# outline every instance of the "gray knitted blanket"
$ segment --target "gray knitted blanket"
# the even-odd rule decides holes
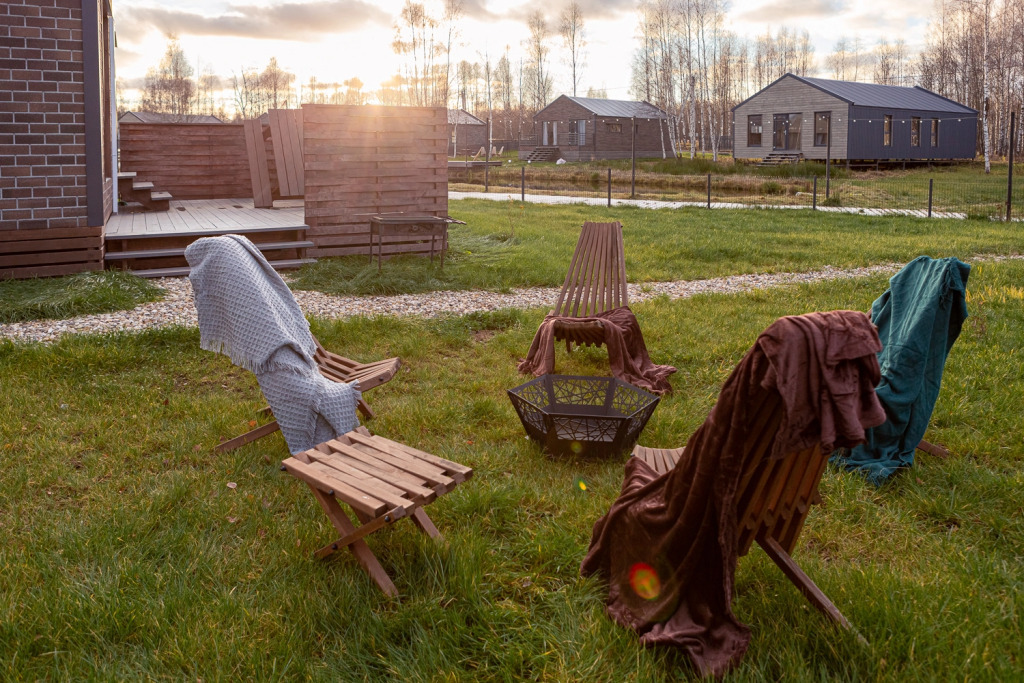
[[[234,364],[253,372],[280,426],[291,453],[296,454],[358,426],[355,409],[361,393],[353,386],[329,381],[320,374],[314,359],[315,343],[306,320],[288,287],[255,246],[240,234],[198,239],[185,250],[201,333],[200,348],[229,356]]]

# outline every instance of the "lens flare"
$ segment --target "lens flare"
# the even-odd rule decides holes
[[[575,486],[581,491],[585,492],[589,489],[586,483],[582,478],[577,478],[575,481]]]
[[[570,445],[570,449],[574,454],[578,455],[582,452],[583,448],[583,444],[578,441],[573,441]]]
[[[660,595],[661,587],[661,582],[654,568],[647,564],[642,562],[636,564],[631,567],[629,575],[629,581],[632,588],[637,595],[644,599],[649,600],[655,599]]]

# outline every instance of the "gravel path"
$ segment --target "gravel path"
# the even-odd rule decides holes
[[[503,293],[480,291],[445,291],[411,295],[385,296],[337,296],[309,291],[295,291],[294,295],[303,311],[309,315],[328,318],[344,318],[357,315],[414,315],[428,317],[512,308],[525,309],[550,307],[557,298],[559,288],[529,288]],[[191,288],[187,278],[165,278],[152,281],[166,291],[166,297],[158,302],[142,304],[133,310],[83,316],[62,320],[44,320],[0,325],[0,336],[20,341],[52,342],[64,334],[139,331],[173,325],[197,326]],[[876,273],[892,273],[899,269],[899,263],[860,268],[842,269],[827,267],[813,272],[739,275],[704,280],[633,284],[628,285],[630,302],[638,302],[664,294],[672,298],[684,298],[703,293],[729,293],[768,288],[788,284],[863,277]]]

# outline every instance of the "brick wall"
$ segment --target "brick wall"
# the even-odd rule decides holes
[[[87,218],[83,28],[82,0],[11,0],[0,4],[0,277],[69,272],[102,266],[102,226],[89,226]],[[30,242],[37,244],[32,253],[15,255],[16,245]],[[54,240],[41,240],[39,235],[25,236],[28,231],[53,230]],[[50,241],[61,243],[53,257],[43,256]],[[68,251],[82,251],[72,257]],[[100,28],[104,26],[101,12]]]
[[[82,13],[80,0],[14,0],[0,4],[0,175],[0,230],[86,227],[85,138],[83,74]]]

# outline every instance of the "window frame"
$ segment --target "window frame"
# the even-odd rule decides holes
[[[761,147],[763,143],[763,114],[747,115],[747,147]],[[752,130],[756,119],[757,132]],[[753,142],[754,136],[756,136],[756,142]]]
[[[893,115],[884,115],[883,120],[883,141],[882,143],[883,147],[892,147],[892,127]]]
[[[935,148],[939,147],[939,119],[934,117],[931,121],[931,131],[930,136],[931,146]]]
[[[622,133],[622,124],[620,123],[606,122],[607,127],[609,133]]]
[[[828,136],[829,138],[830,129],[831,111],[814,112],[814,147],[827,147],[829,143]],[[825,130],[819,133],[818,129],[819,117],[826,122]],[[819,135],[823,136],[823,142],[819,142]]]
[[[911,147],[921,147],[921,117],[911,117],[910,142]]]

